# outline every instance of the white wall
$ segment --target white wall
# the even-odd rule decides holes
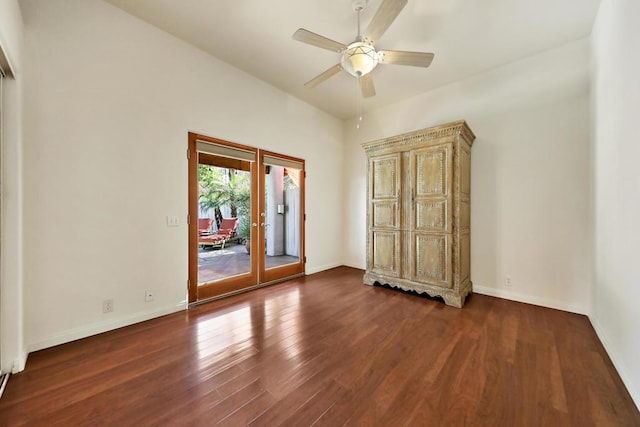
[[[6,78],[3,82],[2,108],[3,112],[1,165],[2,199],[2,223],[0,233],[0,317],[0,371],[22,371],[26,360],[26,351],[24,341],[23,271],[22,200],[23,191],[22,170],[22,88],[23,84],[22,49],[22,19],[17,0],[0,0],[0,44],[11,66],[14,75],[13,79]]]
[[[588,40],[584,39],[496,69],[393,105],[366,114],[359,132],[352,121],[346,123],[344,216],[348,222],[345,227],[345,259],[348,265],[365,268],[366,156],[360,146],[362,142],[379,139],[455,120],[466,119],[477,137],[472,149],[472,281],[477,292],[583,313],[587,313],[589,302],[591,236],[589,178]],[[512,277],[512,289],[504,288],[506,275]]]
[[[638,237],[640,233],[640,176],[637,169],[640,150],[637,125],[640,114],[640,30],[636,22],[640,14],[640,3],[635,0],[602,0],[592,35],[593,56],[592,81],[594,166],[595,250],[595,271],[593,301],[590,319],[636,404],[640,407],[640,314],[638,307],[640,288],[637,274],[638,254]]]
[[[341,201],[342,174],[332,172],[332,167],[342,170],[342,122],[101,1],[97,0],[26,0],[21,3],[25,22],[25,59],[28,84],[25,91],[25,283],[27,295],[27,338],[31,351],[183,308],[186,300],[187,260],[187,227],[166,228],[166,215],[187,216],[187,131],[197,132],[302,158],[307,160],[307,273],[342,264],[335,240],[324,239],[327,230],[343,229],[342,220],[334,211]],[[115,313],[102,315],[102,299],[115,299]],[[155,302],[144,303],[145,288],[155,290]]]

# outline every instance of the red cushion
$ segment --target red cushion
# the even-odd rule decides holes
[[[237,229],[238,222],[239,222],[238,218],[223,218],[221,221],[220,226],[220,230],[225,230],[227,229],[233,232]]]
[[[213,218],[199,218],[198,221],[198,233],[201,234],[208,233],[211,231],[211,227],[213,222]]]

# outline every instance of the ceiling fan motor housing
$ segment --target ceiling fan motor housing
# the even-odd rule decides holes
[[[354,42],[347,47],[342,53],[341,62],[343,69],[353,76],[358,77],[368,74],[378,65],[378,54],[372,44],[361,42]]]

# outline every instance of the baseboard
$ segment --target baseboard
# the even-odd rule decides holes
[[[629,378],[628,373],[627,375],[628,370],[622,360],[613,349],[607,336],[604,331],[594,317],[588,316],[590,322],[613,364],[628,391],[638,410],[640,410],[640,394],[637,389],[633,386],[633,382]]]
[[[474,282],[473,287],[473,292],[476,293],[524,303],[570,312],[583,315],[588,315],[586,308],[577,305],[559,302],[558,301],[506,290],[498,289],[476,285]]]
[[[352,268],[358,269],[363,271],[363,275],[364,274],[365,266],[361,265],[357,262],[347,262],[342,264],[343,265]]]
[[[323,271],[338,267],[344,265],[344,264],[339,262],[337,263],[333,263],[327,264],[320,266],[316,266],[311,268],[305,269],[305,274],[308,275],[317,273]]]
[[[96,323],[85,327],[68,330],[49,338],[29,344],[28,351],[32,352],[95,335],[112,330],[148,320],[183,310],[187,309],[187,303],[183,302],[176,305],[162,308],[151,312],[147,312],[119,318],[114,320]]]

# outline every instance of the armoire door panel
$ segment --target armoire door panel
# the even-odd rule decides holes
[[[390,156],[382,156],[371,160],[371,193],[373,199],[384,198],[390,198],[397,197],[399,193],[399,176],[400,162],[399,155],[395,154]]]
[[[409,228],[414,231],[452,233],[452,144],[447,144],[423,148],[411,151],[412,221]]]
[[[400,232],[394,231],[377,231],[373,230],[371,237],[371,250],[370,257],[372,265],[371,266],[373,271],[379,274],[389,275],[397,277],[400,272]]]
[[[399,214],[398,203],[396,199],[391,200],[377,200],[372,202],[372,221],[373,227],[379,228],[377,227],[398,228],[399,226]]]
[[[452,252],[450,235],[440,235],[417,233],[413,233],[413,248],[414,252],[412,270],[412,281],[421,282],[447,288],[451,288],[452,284],[451,270]]]
[[[446,233],[450,232],[449,228],[449,204],[447,199],[436,199],[426,198],[426,199],[415,200],[414,211],[415,215],[414,226],[414,231],[432,231]]]
[[[451,193],[452,169],[452,148],[451,144],[442,145],[425,148],[412,151],[413,179],[413,186],[416,197],[449,197]]]

